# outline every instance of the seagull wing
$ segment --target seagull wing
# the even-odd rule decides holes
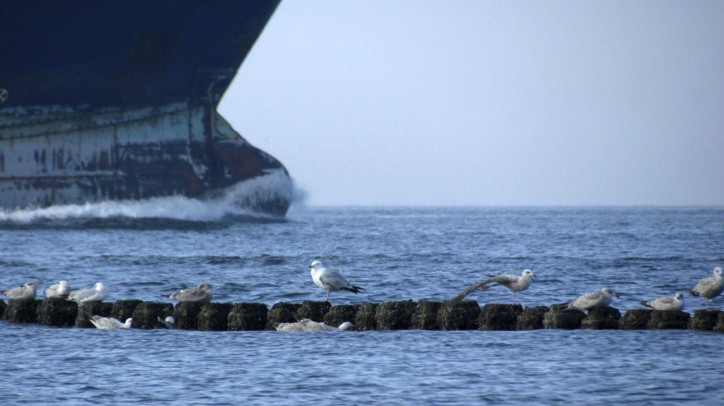
[[[499,275],[493,275],[488,279],[488,283],[494,282],[505,286],[509,287],[513,284],[518,282],[520,276],[504,274]]]
[[[331,269],[333,270],[328,270],[321,275],[319,279],[327,288],[336,289],[347,288],[351,288],[351,284],[341,275],[337,269]]]
[[[484,289],[488,283],[494,282],[494,280],[498,276],[489,278],[472,285],[457,295],[449,301],[451,304],[455,304],[461,301],[466,297],[472,293],[479,289]]]

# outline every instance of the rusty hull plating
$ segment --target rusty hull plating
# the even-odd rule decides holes
[[[13,0],[0,3],[0,69],[0,207],[17,208],[182,195],[191,198],[215,197],[239,185],[249,184],[237,201],[244,208],[283,217],[292,201],[292,183],[286,170],[279,161],[245,141],[215,110],[230,82],[276,8],[278,1],[254,0],[226,0],[207,4],[190,0],[129,1],[109,3],[61,0],[45,4]]]
[[[4,207],[47,206],[57,204],[70,204],[108,200],[146,199],[155,197],[180,195],[192,198],[206,198],[241,182],[278,172],[288,177],[287,172],[277,160],[243,140],[216,111],[214,105],[195,107],[173,105],[162,108],[98,112],[88,115],[77,115],[38,124],[4,128],[0,154],[0,194]],[[239,203],[245,208],[280,216],[285,214],[291,199],[291,183],[278,189]],[[5,176],[10,171],[14,176]]]

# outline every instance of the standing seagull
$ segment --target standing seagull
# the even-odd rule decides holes
[[[609,288],[605,287],[598,291],[587,293],[579,297],[568,303],[567,309],[589,310],[596,307],[601,307],[608,306],[614,296],[619,298],[619,295]]]
[[[45,298],[67,298],[70,292],[70,286],[68,281],[62,280],[58,284],[54,284],[49,287],[45,290]]]
[[[655,310],[666,311],[680,311],[684,308],[683,295],[678,292],[672,297],[659,297],[653,300],[649,301],[641,301],[640,303],[645,306],[651,308]]]
[[[7,290],[3,291],[2,294],[12,300],[21,300],[36,299],[36,292],[37,282],[31,281],[32,282],[27,282],[21,286],[17,287]]]
[[[132,318],[126,319],[125,324],[114,318],[98,316],[99,315],[92,315],[89,319],[94,326],[99,329],[106,329],[127,328],[131,328]]]
[[[201,282],[196,288],[189,288],[178,291],[170,295],[169,298],[177,300],[180,302],[210,302],[213,297],[212,289],[211,285],[205,282]]]
[[[485,291],[489,289],[488,283],[496,283],[507,287],[513,293],[513,301],[515,304],[517,292],[523,291],[527,289],[533,281],[535,275],[530,269],[525,269],[520,276],[504,274],[496,275],[489,275],[489,278],[482,281],[470,287],[453,298],[450,302],[453,304],[457,303],[478,289]]]
[[[342,276],[339,270],[335,268],[331,269],[326,269],[320,260],[314,260],[309,267],[311,275],[314,282],[319,288],[327,289],[327,295],[326,300],[327,302],[331,291],[347,290],[355,294],[364,289],[353,285]]]
[[[89,302],[103,301],[107,297],[107,292],[103,283],[98,281],[92,288],[83,289],[74,291],[68,296],[68,300],[77,302],[80,305]]]
[[[722,270],[720,267],[716,267],[713,271],[713,276],[704,278],[699,281],[694,288],[689,291],[692,296],[701,296],[708,299],[707,305],[713,304],[713,299],[722,293],[724,289],[724,281],[722,277]]]

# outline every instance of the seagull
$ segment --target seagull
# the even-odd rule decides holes
[[[87,302],[99,302],[104,300],[107,296],[107,292],[103,283],[98,281],[92,288],[83,289],[74,291],[70,293],[67,300],[74,301],[81,305]]]
[[[453,298],[450,302],[454,304],[464,299],[464,298],[478,289],[485,291],[489,289],[488,283],[496,283],[506,287],[513,293],[513,302],[516,302],[516,293],[527,289],[533,281],[535,274],[530,269],[526,269],[518,276],[505,274],[495,275],[487,275],[490,277],[470,287]]]
[[[288,332],[310,332],[333,331],[346,331],[354,329],[354,325],[350,322],[344,322],[337,328],[329,326],[323,323],[316,322],[309,319],[303,319],[299,321],[291,323],[279,323],[275,324],[275,328],[277,331]]]
[[[619,295],[609,288],[605,287],[598,291],[587,293],[579,297],[568,303],[567,309],[589,310],[596,307],[601,307],[608,306],[614,296],[619,297]]]
[[[36,298],[36,292],[37,282],[31,281],[27,282],[21,286],[6,290],[2,292],[3,295],[8,297],[11,300],[27,300]]]
[[[640,303],[645,306],[651,308],[655,310],[666,311],[681,311],[684,306],[683,295],[678,292],[672,297],[659,297],[653,300],[649,301],[641,301]]]
[[[328,301],[330,292],[332,291],[347,290],[355,294],[364,289],[353,285],[342,276],[339,270],[335,268],[331,269],[326,269],[320,260],[314,260],[309,267],[311,275],[314,282],[319,288],[327,289],[327,294],[326,301]]]
[[[688,292],[694,296],[700,296],[708,299],[707,304],[713,304],[713,299],[722,293],[724,289],[724,281],[722,277],[722,270],[720,267],[716,267],[713,271],[713,276],[704,278],[699,281],[694,288],[693,288]]]
[[[89,319],[94,326],[99,329],[107,329],[126,328],[130,328],[132,323],[132,318],[126,319],[125,324],[114,318],[98,316],[99,315],[92,315]]]
[[[173,329],[175,325],[175,320],[173,316],[168,316],[164,319],[160,318],[162,317],[157,317],[157,319],[161,325],[167,329]]]
[[[169,298],[177,300],[180,302],[210,302],[213,296],[212,291],[211,285],[205,282],[201,282],[196,288],[191,288],[180,290],[170,295]]]
[[[68,281],[62,280],[58,284],[54,284],[49,287],[45,290],[45,298],[67,298],[70,292],[70,286]]]

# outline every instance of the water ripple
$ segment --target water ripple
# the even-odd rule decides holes
[[[613,303],[618,309],[641,308],[637,301],[685,290],[722,263],[724,217],[719,209],[330,209],[313,210],[291,221],[230,222],[210,225],[132,221],[130,225],[112,219],[76,226],[46,224],[24,226],[0,224],[0,265],[9,271],[0,274],[0,288],[14,287],[33,277],[44,287],[65,278],[75,287],[87,287],[100,280],[107,284],[111,300],[134,298],[157,301],[164,294],[208,280],[219,302],[258,302],[270,305],[280,301],[323,300],[325,293],[312,283],[307,266],[315,257],[341,269],[346,277],[367,290],[357,295],[336,291],[329,297],[334,305],[409,299],[445,300],[490,273],[516,273],[531,267],[538,277],[530,289],[517,296],[525,307],[565,302],[585,292],[611,286],[626,294]],[[724,399],[719,362],[724,336],[688,331],[567,331],[543,330],[526,332],[408,331],[305,335],[270,332],[102,331],[91,329],[59,329],[33,325],[13,325],[0,320],[0,339],[7,347],[0,389],[24,387],[26,391],[0,390],[0,403],[178,403],[324,405],[373,403],[388,404],[541,404],[564,403],[718,404]],[[480,303],[508,303],[512,297],[506,288],[497,286],[471,296]],[[686,298],[686,309],[691,312],[704,304],[699,298]]]

